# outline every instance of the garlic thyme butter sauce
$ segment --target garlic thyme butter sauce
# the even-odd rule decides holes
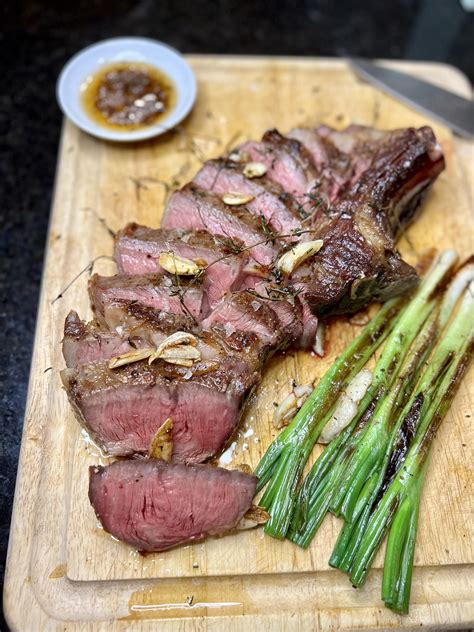
[[[128,131],[145,127],[152,125],[164,119],[172,110],[176,102],[176,89],[172,81],[165,73],[153,66],[137,62],[119,62],[108,65],[86,79],[81,86],[81,95],[83,108],[92,120],[104,127],[116,130]]]

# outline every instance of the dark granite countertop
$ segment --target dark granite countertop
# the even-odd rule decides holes
[[[0,576],[3,574],[28,378],[45,241],[55,170],[61,118],[55,99],[55,82],[60,69],[70,56],[88,44],[111,36],[136,35],[152,37],[166,42],[184,52],[329,56],[354,55],[374,57],[437,60],[456,65],[474,80],[474,57],[471,44],[474,39],[474,13],[467,13],[458,0],[405,0],[354,2],[350,0],[295,0],[256,2],[237,2],[233,0],[200,0],[176,2],[154,2],[150,0],[78,0],[74,2],[26,0],[4,3],[2,7],[1,60],[3,81],[0,114],[2,158],[0,167],[3,192],[0,213],[1,238],[0,271],[1,309],[0,377],[1,391],[0,464]],[[6,630],[5,622],[0,619],[0,630]]]

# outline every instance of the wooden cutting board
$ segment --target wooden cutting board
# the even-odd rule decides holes
[[[198,78],[199,94],[194,112],[179,129],[150,142],[122,145],[106,143],[85,135],[67,121],[64,125],[43,281],[8,556],[5,593],[5,613],[13,630],[148,631],[370,629],[467,626],[474,618],[472,527],[469,482],[472,478],[471,419],[472,373],[466,378],[436,441],[423,497],[410,615],[402,618],[384,608],[379,598],[383,557],[379,555],[363,589],[355,591],[345,575],[326,566],[340,526],[337,520],[328,517],[310,549],[304,552],[293,545],[266,537],[261,530],[249,531],[142,558],[100,530],[87,498],[87,465],[107,461],[83,437],[61,388],[58,372],[63,365],[60,346],[64,317],[72,307],[85,318],[91,317],[86,290],[87,271],[69,287],[71,280],[99,256],[112,254],[112,233],[131,220],[158,227],[167,193],[190,179],[203,160],[220,154],[244,138],[256,138],[271,125],[284,131],[293,126],[321,123],[342,127],[352,122],[386,128],[425,124],[426,118],[356,79],[341,61],[305,59],[200,57],[189,58]],[[447,168],[430,192],[421,217],[401,241],[400,250],[411,263],[428,247],[456,247],[463,256],[472,252],[472,145],[454,138],[443,126],[432,124],[446,154]],[[322,361],[302,351],[271,361],[262,384],[247,407],[229,467],[245,462],[254,467],[275,434],[270,423],[274,405],[288,393],[292,378],[304,384],[321,375],[341,348],[361,329],[355,320],[330,326],[328,353]],[[455,69],[439,64],[398,63],[399,67],[465,95],[467,88],[464,77]],[[113,274],[115,266],[105,258],[95,261],[94,271]]]

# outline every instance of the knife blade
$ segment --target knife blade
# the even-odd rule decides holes
[[[348,63],[358,76],[366,80],[373,85],[409,104],[424,113],[429,115],[445,124],[461,136],[474,140],[474,104],[472,100],[466,99],[446,90],[402,72],[393,70],[376,64],[369,60],[358,58],[349,58]]]

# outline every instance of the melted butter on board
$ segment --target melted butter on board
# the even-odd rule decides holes
[[[81,86],[81,98],[82,106],[89,117],[103,127],[117,131],[127,131],[145,128],[165,119],[175,106],[177,93],[174,83],[164,72],[151,65],[135,62],[121,62],[105,66],[96,73],[87,77]]]

